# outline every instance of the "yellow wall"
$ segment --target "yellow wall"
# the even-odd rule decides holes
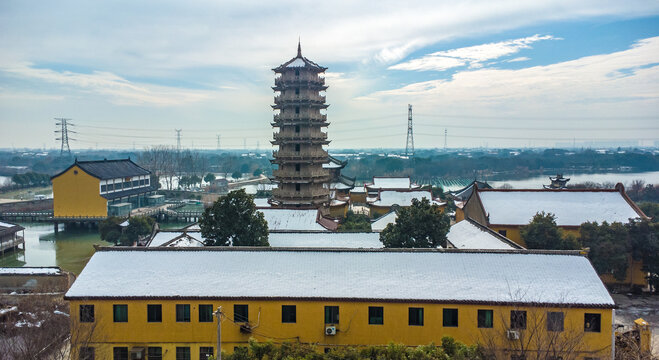
[[[366,202],[366,193],[364,192],[360,193],[350,192],[350,202],[353,203],[361,203],[365,204]]]
[[[320,352],[325,347],[351,345],[380,345],[392,342],[413,345],[440,343],[443,336],[450,336],[469,345],[493,338],[502,349],[515,347],[515,343],[505,338],[505,331],[509,325],[510,309],[527,310],[527,330],[520,333],[528,337],[535,324],[541,331],[534,336],[538,339],[546,339],[548,335],[544,318],[547,311],[563,311],[565,315],[565,331],[561,334],[577,340],[581,344],[579,350],[583,356],[604,358],[610,355],[612,310],[571,308],[560,309],[540,308],[516,308],[504,306],[420,303],[416,304],[318,301],[229,301],[195,300],[104,300],[83,302],[71,300],[72,328],[81,331],[72,333],[72,339],[83,338],[79,335],[93,326],[92,343],[87,346],[95,346],[97,358],[110,354],[112,346],[144,347],[149,346],[162,346],[165,359],[174,359],[176,346],[191,346],[192,359],[199,356],[199,346],[215,346],[217,322],[203,323],[198,322],[198,304],[212,304],[214,309],[221,305],[225,314],[233,319],[233,304],[249,304],[249,320],[252,325],[258,325],[251,334],[241,334],[238,326],[226,319],[222,324],[223,351],[232,352],[235,346],[245,346],[250,337],[266,342],[269,336],[277,337],[274,342],[282,342],[284,338],[305,343],[316,343]],[[325,336],[324,309],[327,304],[339,306],[338,334],[334,336]],[[583,325],[585,312],[601,314],[601,333],[584,332]],[[477,309],[492,309],[494,313],[494,327],[490,329],[477,329]],[[84,323],[77,326],[80,304],[95,304],[95,324]],[[442,308],[458,308],[459,327],[442,327]],[[408,323],[408,307],[424,307],[424,326],[410,326]],[[384,325],[368,325],[368,306],[382,306],[384,310]],[[112,304],[128,304],[128,323],[114,323],[112,317]],[[147,323],[146,304],[162,304],[162,323]],[[179,323],[175,321],[175,304],[190,304],[191,322]],[[281,323],[281,305],[296,305],[297,323]]]
[[[465,216],[464,217],[464,212],[462,208],[456,208],[455,213],[455,221],[456,223],[461,221],[464,220]]]
[[[90,175],[83,171],[77,166],[73,166],[67,171],[52,180],[53,186],[54,217],[107,217],[107,200],[100,196],[100,180]]]
[[[348,203],[346,202],[345,204],[341,205],[334,206],[330,206],[330,216],[331,216],[335,218],[342,218],[346,216],[348,209]]]

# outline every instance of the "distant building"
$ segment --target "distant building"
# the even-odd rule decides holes
[[[273,90],[280,94],[275,95],[273,108],[278,111],[271,126],[278,128],[279,132],[273,134],[272,144],[280,148],[273,152],[272,163],[279,166],[273,173],[274,181],[279,185],[272,193],[272,203],[284,207],[326,207],[329,203],[329,190],[326,185],[329,180],[329,171],[322,166],[328,163],[328,154],[322,147],[330,142],[322,128],[328,126],[326,115],[319,112],[329,107],[325,102],[325,97],[319,93],[327,89],[324,78],[320,76],[327,69],[302,56],[299,43],[297,56],[272,70],[277,74]]]
[[[355,179],[341,174],[341,170],[346,166],[347,161],[341,161],[329,155],[329,163],[323,164],[323,168],[329,170],[330,178],[328,185],[330,190],[330,216],[337,218],[341,218],[345,216],[349,208],[350,196],[350,192],[354,187]]]
[[[0,221],[0,254],[13,250],[20,248],[22,244],[24,250],[24,227],[17,224],[4,221]]]
[[[128,216],[132,208],[146,206],[148,196],[155,194],[157,187],[150,183],[150,172],[139,166],[129,159],[90,161],[81,161],[77,160],[65,170],[51,178],[53,185],[54,218],[93,219],[101,219],[111,216]]]
[[[364,186],[369,196],[373,196],[377,194],[380,190],[396,190],[400,191],[405,190],[411,190],[421,188],[418,184],[413,183],[409,177],[384,177],[374,176],[371,183],[366,183]]]
[[[232,353],[252,338],[264,342],[274,338],[291,339],[304,344],[314,344],[320,352],[347,346],[384,345],[392,342],[412,346],[441,342],[442,337],[448,336],[470,345],[491,340],[506,357],[517,356],[520,339],[534,338],[525,349],[534,352],[542,341],[564,336],[577,340],[569,353],[555,352],[556,357],[610,358],[613,350],[613,311],[615,303],[598,277],[588,259],[576,252],[538,252],[523,250],[464,251],[453,249],[385,249],[292,249],[207,247],[197,249],[99,248],[64,297],[70,304],[72,322],[81,326],[72,327],[73,339],[89,328],[95,329],[84,349],[73,347],[72,358],[78,358],[79,351],[94,352],[97,358],[111,358],[115,353],[129,359],[128,354],[135,353],[135,358],[145,358],[146,349],[165,354],[216,354],[217,319],[212,313],[222,307],[222,350]]]
[[[432,193],[430,189],[416,189],[414,190],[381,190],[373,197],[368,197],[367,202],[369,206],[371,217],[378,217],[390,212],[396,207],[408,207],[412,205],[412,199],[422,200],[424,198],[428,199],[433,204],[443,207],[447,204],[435,199],[432,197]]]
[[[529,224],[534,216],[540,212],[551,213],[555,215],[557,225],[565,232],[580,237],[579,229],[582,223],[586,222],[611,223],[616,222],[627,223],[631,219],[648,218],[627,195],[622,184],[617,184],[615,189],[568,189],[560,190],[538,189],[481,189],[477,187],[463,207],[464,215],[510,239],[521,246],[527,247],[520,234],[521,227]],[[642,286],[646,285],[645,273],[642,269],[642,261],[631,261],[630,266],[626,279],[620,283]],[[612,276],[602,276],[607,283],[618,283]]]
[[[219,178],[214,180],[210,183],[208,187],[208,191],[214,193],[224,194],[228,193],[229,185],[229,181],[225,178]]]
[[[550,181],[551,181],[550,185],[544,185],[542,186],[546,189],[563,189],[567,188],[567,182],[571,179],[569,178],[564,178],[562,174],[558,174],[554,177],[549,177]]]

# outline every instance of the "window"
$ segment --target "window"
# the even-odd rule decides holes
[[[589,313],[585,313],[584,322],[584,331],[589,332],[600,332],[601,330],[601,315],[599,314]]]
[[[139,180],[136,180],[132,181],[132,186],[135,187],[139,186],[140,184],[139,185]]]
[[[128,360],[128,348],[126,347],[114,347],[113,350],[113,360]]]
[[[409,325],[418,326],[423,326],[423,308],[416,308],[410,307],[409,310]]]
[[[148,178],[146,179],[145,180],[145,184],[148,185],[149,185],[150,181],[150,179]]]
[[[297,68],[295,71],[295,76],[299,76],[300,74],[299,70]]]
[[[176,360],[191,360],[191,356],[190,347],[176,347]]]
[[[503,236],[506,237],[507,235],[507,231],[505,230],[498,230],[498,233]]]
[[[295,151],[298,152],[300,151],[300,144],[296,144],[295,147]]]
[[[295,191],[299,192],[301,189],[301,188],[300,184],[295,184]]]
[[[493,310],[478,310],[477,315],[477,320],[478,328],[493,328]]]
[[[80,321],[83,322],[94,322],[95,319],[94,314],[94,305],[80,305],[79,309]]]
[[[150,304],[148,305],[147,306],[147,321],[150,322],[162,322],[162,306],[160,305]]]
[[[147,352],[147,359],[150,360],[162,360],[162,348],[160,347],[148,347]]]
[[[190,322],[190,305],[188,304],[177,304],[176,307],[176,321],[179,322]]]
[[[122,188],[122,183],[115,183],[114,186],[114,190],[121,190]]]
[[[446,327],[458,327],[458,309],[445,308],[444,310],[443,308],[443,326]]]
[[[526,356],[523,354],[515,354],[511,355],[511,360],[526,360]]]
[[[199,355],[200,360],[206,360],[210,358],[210,357],[214,355],[214,351],[213,347],[200,347],[200,357]]]
[[[295,88],[295,94],[298,95],[300,94],[300,89],[299,88]]]
[[[298,114],[300,113],[300,108],[299,107],[295,107],[295,113]]]
[[[212,305],[205,304],[201,304],[200,306],[199,304],[199,322],[213,322],[213,310]]]
[[[295,171],[298,172],[299,172],[301,168],[300,164],[295,164]]]
[[[234,307],[234,321],[237,322],[248,322],[249,317],[248,306],[249,305],[239,304],[235,304]]]
[[[141,186],[145,185],[145,179],[144,181],[143,179],[139,181],[139,185]]]
[[[339,307],[337,306],[325,306],[325,323],[328,324],[338,324],[339,322]]]
[[[564,313],[562,312],[548,312],[547,315],[547,330],[549,331],[553,331],[560,332],[564,330]]]
[[[510,316],[511,329],[526,329],[526,324],[527,316],[526,311],[518,311],[512,310]]]
[[[114,322],[127,322],[127,305],[123,304],[124,305],[115,305],[117,304],[113,305],[113,314]]]
[[[106,192],[107,190],[107,185],[101,185],[101,192]]]
[[[107,184],[106,187],[107,187],[107,191],[113,191],[114,189],[114,185],[112,184]]]
[[[300,127],[301,126],[297,125],[295,127],[295,133],[300,133]]]
[[[79,360],[94,360],[95,358],[95,349],[92,347],[81,347],[79,351]]]
[[[296,323],[296,306],[294,305],[282,305],[282,323]]]
[[[374,325],[382,325],[383,323],[383,307],[369,307],[369,324]]]

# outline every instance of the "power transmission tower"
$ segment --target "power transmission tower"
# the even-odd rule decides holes
[[[221,149],[220,148],[220,135],[218,135],[220,134],[216,135],[217,141],[217,150]]]
[[[406,150],[406,155],[409,156],[414,156],[414,151],[413,128],[412,105],[408,103],[408,127],[407,131]]]
[[[181,146],[181,133],[182,129],[175,129],[176,134],[177,146],[177,152],[180,152]]]
[[[447,148],[447,130],[445,127],[444,136],[444,149],[446,152]]]
[[[60,130],[56,130],[55,133],[60,133],[60,137],[55,139],[61,141],[61,149],[60,156],[66,151],[71,156],[71,152],[69,144],[69,140],[76,140],[69,137],[69,133],[77,133],[74,131],[68,129],[68,126],[73,126],[75,125],[69,121],[72,119],[64,118],[54,118],[56,121],[56,125],[60,126]]]

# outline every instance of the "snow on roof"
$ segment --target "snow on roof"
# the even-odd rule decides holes
[[[341,182],[332,182],[334,183],[330,183],[329,188],[332,189],[338,189],[340,190],[351,189],[352,187],[348,185]]]
[[[397,218],[397,214],[394,210],[382,216],[371,223],[371,227],[372,231],[376,232],[380,232],[384,230],[388,224],[392,223],[396,223],[395,222]]]
[[[322,167],[327,169],[334,168],[339,168],[343,167],[343,165],[339,163],[331,162],[323,164],[322,163]]]
[[[447,236],[448,241],[456,248],[461,249],[516,249],[512,245],[503,240],[486,229],[479,227],[468,220],[463,220],[451,226]]]
[[[268,223],[268,229],[271,231],[326,231],[328,230],[317,222],[318,214],[318,210],[314,209],[295,209],[268,208],[264,209],[257,209],[264,214],[265,219]]]
[[[267,198],[255,198],[254,201],[255,206],[258,207],[271,207],[271,205],[268,201],[270,200]]]
[[[489,214],[489,224],[516,225],[525,225],[529,223],[534,215],[540,211],[555,214],[557,226],[578,226],[585,222],[594,221],[600,223],[604,221],[627,223],[630,218],[640,218],[639,214],[635,210],[623,197],[619,191],[582,191],[560,190],[516,191],[478,191],[486,214]]]
[[[17,225],[4,222],[0,222],[0,227],[9,228],[11,228],[17,226]]]
[[[264,250],[210,249],[188,250],[107,248],[95,253],[67,293],[65,299],[105,297],[149,297],[266,298],[369,299],[405,301],[409,300],[502,303],[567,304],[585,306],[614,307],[614,302],[587,258],[575,255],[522,252],[500,252],[496,253],[444,251],[320,250]]]
[[[378,206],[390,206],[394,205],[405,206],[411,206],[413,199],[419,199],[426,198],[432,201],[432,193],[428,190],[406,191],[383,190],[379,194],[379,199],[372,201],[371,205]],[[443,205],[443,202],[431,201],[435,204],[439,205]]]
[[[187,234],[177,239],[165,244],[164,246],[169,247],[202,247],[205,245],[201,241],[196,238],[192,236],[194,234]],[[197,236],[198,234],[201,239],[200,233],[196,233]]]
[[[411,181],[409,177],[373,177],[373,183],[368,185],[369,188],[376,189],[410,189],[412,186]]]
[[[167,243],[184,234],[186,232],[180,231],[163,231],[161,230],[156,233],[148,244],[149,247],[156,247],[161,246]]]
[[[320,248],[382,248],[383,244],[380,242],[378,233],[350,233],[328,232],[326,233],[271,233],[268,240],[271,247],[297,247]]]
[[[306,65],[305,61],[301,58],[296,58],[296,59],[287,65],[287,67],[303,67]]]
[[[61,275],[61,269],[57,267],[2,267],[0,270],[0,275]]]

